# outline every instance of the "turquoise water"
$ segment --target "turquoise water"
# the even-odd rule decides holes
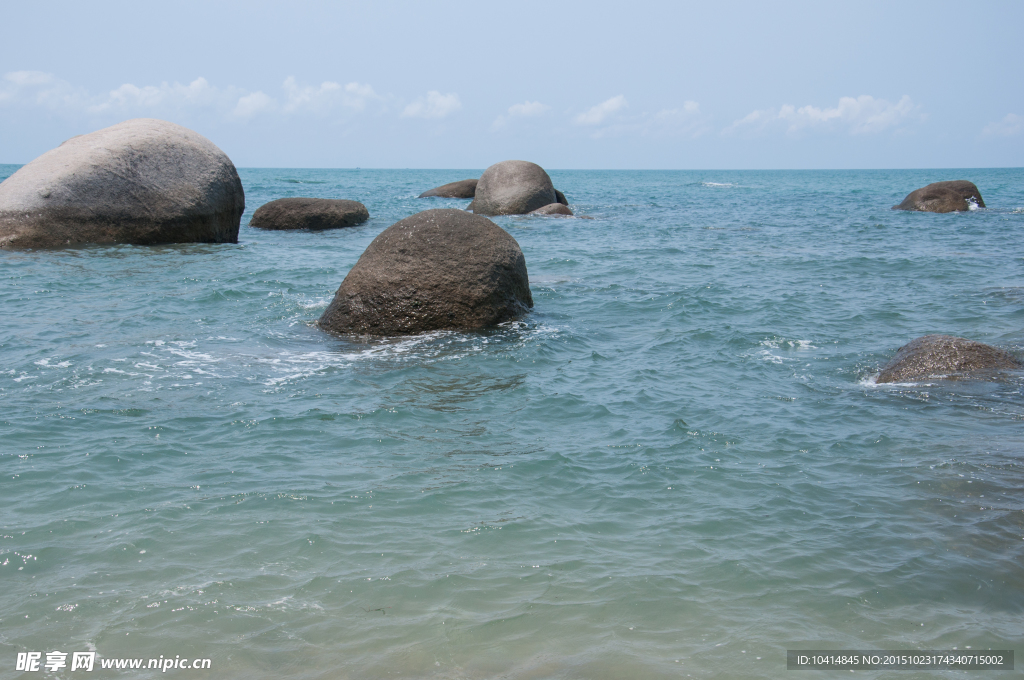
[[[312,325],[367,244],[389,224],[427,207],[462,207],[469,201],[415,198],[421,191],[480,171],[304,170],[241,170],[248,206],[237,245],[182,245],[1,253],[0,415],[0,677],[13,677],[17,651],[97,651],[102,657],[208,656],[217,678],[569,678],[784,677],[786,648],[1024,648],[1024,381],[875,386],[871,378],[903,342],[928,333],[949,333],[1024,351],[1024,170],[729,172],[550,172],[582,219],[497,217],[523,247],[536,307],[527,318],[487,331],[361,342],[328,336]],[[284,195],[350,198],[366,203],[372,218],[361,227],[320,233],[261,232],[245,226],[255,207]],[[990,209],[943,215],[889,211],[910,191],[932,181],[964,178],[977,182]]]

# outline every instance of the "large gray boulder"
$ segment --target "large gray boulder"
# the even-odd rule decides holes
[[[557,194],[546,171],[538,165],[527,161],[509,160],[492,165],[484,171],[477,185],[475,199],[468,208],[478,215],[488,215],[525,214],[549,204],[559,202]]]
[[[1023,366],[1014,356],[1003,350],[986,344],[959,337],[944,335],[927,335],[916,339],[899,349],[894,357],[881,371],[876,381],[878,383],[913,382],[929,378],[953,378],[988,377],[998,371],[1019,369]]]
[[[421,212],[395,223],[374,239],[341,284],[333,300],[318,321],[320,327],[334,333],[384,336],[412,334],[443,329],[478,329],[521,316],[533,306],[525,260],[519,245],[511,235],[486,218],[455,209],[438,209]]]
[[[977,186],[971,182],[963,180],[954,180],[933,183],[911,192],[899,205],[893,206],[893,210],[923,211],[927,212],[944,213],[969,210],[971,202],[982,208],[986,207]]]
[[[236,243],[244,202],[243,188],[233,163],[218,147],[198,133],[169,122],[152,119],[134,119],[91,133],[74,137],[22,167],[0,185],[0,248],[45,248],[79,244]]]
[[[289,230],[300,229],[319,230],[348,227],[360,224],[369,219],[369,212],[362,203],[350,200],[292,197],[275,200],[263,205],[255,211],[250,221],[250,227],[274,230]]]
[[[478,182],[478,179],[468,179],[446,184],[426,191],[419,195],[419,198],[431,197],[454,198],[474,198]]]

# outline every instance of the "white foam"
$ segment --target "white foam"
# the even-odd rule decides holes
[[[63,361],[56,364],[50,364],[48,359],[40,359],[42,360],[35,361],[34,364],[44,367],[49,368],[65,368],[71,366],[71,361]]]
[[[733,183],[723,183],[709,182],[703,181],[705,182],[701,182],[702,185],[708,187],[721,187],[726,188],[734,187],[739,186]]]
[[[889,388],[928,387],[935,386],[935,383],[909,382],[878,383],[877,379],[881,372],[878,372],[865,377],[858,381],[858,385],[862,387],[886,389]]]
[[[764,340],[759,343],[760,345],[774,349],[793,349],[800,350],[817,349],[817,346],[813,345],[812,341],[808,340],[787,340],[778,337]]]
[[[299,300],[297,304],[301,309],[318,309],[326,307],[330,302],[332,298],[326,297],[312,300]]]

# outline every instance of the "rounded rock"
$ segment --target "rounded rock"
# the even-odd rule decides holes
[[[1021,369],[1022,365],[1013,355],[1001,349],[982,343],[959,337],[937,334],[919,337],[899,349],[894,357],[882,370],[876,380],[877,383],[913,382],[929,378],[958,378],[985,377],[997,371]]]
[[[237,171],[228,157],[208,139],[191,130],[169,122],[152,119],[134,119],[91,133],[74,137],[22,167],[0,185],[0,248],[47,248],[87,244],[236,243],[244,207],[244,193]]]
[[[974,183],[964,180],[938,182],[927,185],[910,193],[900,204],[893,206],[892,210],[902,210],[941,213],[967,211],[971,209],[971,203],[982,208],[986,207],[977,187]]]
[[[450,183],[428,190],[419,195],[419,198],[433,197],[450,198],[474,198],[478,182],[478,179],[468,179]]]
[[[561,203],[552,203],[532,211],[528,214],[539,215],[570,216],[574,215],[573,211],[565,205]]]
[[[362,203],[350,200],[290,197],[275,200],[265,204],[255,211],[250,221],[250,227],[272,230],[293,230],[297,229],[320,230],[349,227],[360,224],[369,219],[369,213]]]
[[[558,202],[557,195],[550,179],[545,170],[538,165],[527,161],[509,160],[492,165],[484,171],[477,185],[475,199],[469,207],[476,214],[489,215],[525,214],[549,204]]]
[[[320,327],[333,333],[384,336],[413,334],[444,329],[479,329],[521,316],[533,306],[525,260],[519,245],[511,235],[486,218],[455,209],[437,209],[417,213],[390,226],[374,239],[343,281],[331,303],[319,319]]]

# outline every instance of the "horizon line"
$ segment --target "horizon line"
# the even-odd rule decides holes
[[[975,170],[1024,170],[1023,166],[971,166],[917,167],[856,167],[844,168],[834,167],[748,168],[543,168],[547,171],[627,172],[772,172],[793,171],[797,172],[808,171],[914,171]],[[389,167],[359,166],[265,166],[235,165],[236,169],[249,170],[339,170],[356,171],[367,170],[438,171],[442,172],[459,171],[481,171],[487,168],[455,167],[451,168],[429,167]],[[25,166],[29,163],[0,163],[0,166]]]

